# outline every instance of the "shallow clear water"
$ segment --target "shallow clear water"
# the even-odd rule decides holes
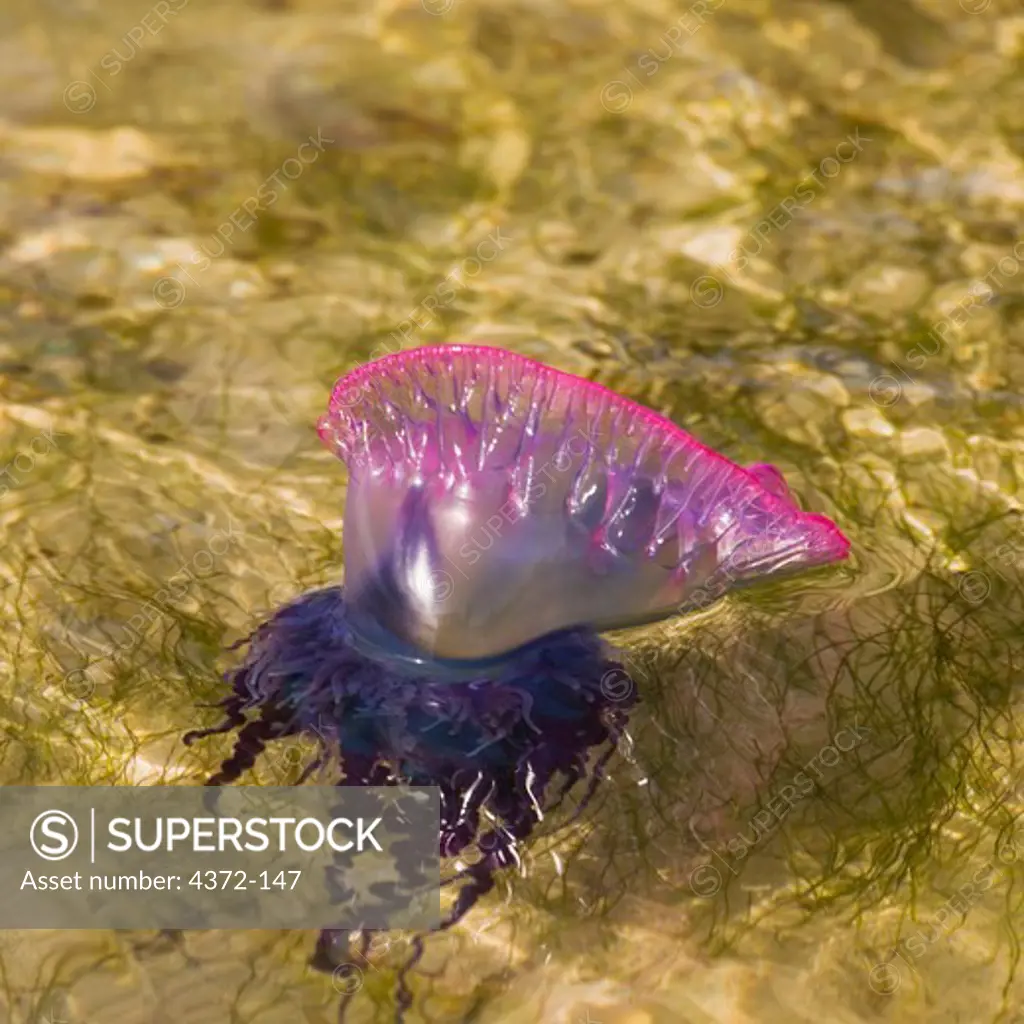
[[[735,598],[699,616],[621,634],[641,697],[599,796],[569,833],[535,839],[514,871],[453,935],[430,941],[412,1020],[633,1024],[672,1022],[1004,1022],[1024,1020],[1019,938],[1021,570],[1020,474],[1024,469],[1021,237],[1024,16],[1011,0],[697,3],[464,0],[143,4],[7,0],[0,15],[0,437],[3,449],[0,554],[6,627],[0,640],[0,783],[131,783],[197,781],[225,756],[227,741],[184,750],[181,733],[214,717],[195,705],[220,697],[225,647],[288,597],[339,577],[344,470],[317,441],[313,425],[341,371],[399,347],[465,338],[499,344],[601,382],[667,415],[738,462],[775,461],[807,507],[835,517],[855,546],[848,566]],[[339,994],[306,967],[313,933],[1,933],[0,1021],[266,1023],[333,1020]],[[367,964],[352,1020],[388,1020],[398,952]],[[281,753],[259,765],[259,781],[292,779],[297,762]]]

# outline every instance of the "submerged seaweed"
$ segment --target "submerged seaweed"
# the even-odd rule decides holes
[[[840,521],[853,542],[856,569],[730,597],[692,619],[615,638],[650,677],[584,814],[560,830],[590,783],[582,778],[459,924],[424,940],[409,1020],[527,1021],[847,1020],[854,1024],[1011,1024],[1021,1015],[1021,863],[1010,858],[1023,807],[1020,622],[1024,621],[1024,392],[1020,8],[1009,0],[649,4],[646,0],[236,0],[141,7],[126,0],[7,0],[0,12],[0,466],[0,769],[4,785],[187,785],[214,775],[238,733],[181,748],[181,734],[212,723],[195,706],[222,698],[222,647],[298,595],[338,581],[343,542],[337,467],[311,434],[332,378],[380,353],[473,337],[585,376],[661,413],[742,466],[766,458],[779,466],[804,507]],[[338,1008],[332,980],[306,967],[314,934],[189,932],[176,937],[99,931],[0,934],[0,1020],[200,1024],[323,1024]],[[394,1015],[395,961],[375,945],[350,1017],[378,1024]],[[269,739],[241,780],[291,784],[300,735]],[[964,886],[990,866],[992,885],[965,898]],[[350,955],[328,940],[327,961]],[[254,705],[236,729],[261,720]]]

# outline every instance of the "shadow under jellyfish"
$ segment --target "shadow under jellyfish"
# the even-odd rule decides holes
[[[307,775],[330,753],[341,757],[344,785],[435,785],[442,789],[441,854],[453,857],[474,844],[482,856],[450,880],[464,883],[441,927],[450,928],[493,886],[495,873],[518,859],[517,844],[585,778],[587,785],[573,815],[587,806],[637,695],[600,632],[656,620],[707,604],[736,586],[845,559],[849,543],[829,519],[799,509],[777,470],[764,464],[744,469],[702,445],[670,421],[593,383],[498,348],[449,344],[398,353],[365,365],[338,381],[318,430],[322,439],[349,467],[344,528],[344,585],[311,592],[288,604],[256,629],[242,664],[229,673],[224,723],[185,739],[238,730],[234,751],[208,785],[222,785],[240,779],[271,740],[314,733],[324,748]],[[346,936],[323,933],[313,963],[328,969],[345,950]],[[399,980],[398,1016],[412,1003],[405,976],[423,951],[419,940]]]

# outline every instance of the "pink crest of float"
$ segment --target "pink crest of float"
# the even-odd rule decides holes
[[[778,470],[766,464],[740,468],[655,412],[595,384],[499,348],[457,344],[400,352],[365,365],[338,380],[318,433],[350,469],[344,536],[347,603],[390,636],[427,656],[462,660],[495,657],[556,630],[577,626],[608,629],[649,621],[702,604],[745,582],[842,560],[850,544],[830,519],[799,509]]]

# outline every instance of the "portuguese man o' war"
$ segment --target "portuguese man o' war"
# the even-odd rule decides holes
[[[315,734],[323,750],[304,778],[331,754],[341,759],[344,785],[436,785],[442,793],[441,853],[452,858],[474,844],[481,856],[449,880],[464,883],[441,928],[451,928],[494,883],[494,874],[518,859],[517,848],[577,782],[588,781],[574,814],[582,812],[625,728],[628,711],[638,696],[601,633],[703,607],[737,587],[845,559],[850,544],[830,519],[800,510],[779,472],[768,464],[742,468],[706,447],[669,420],[596,384],[499,348],[454,344],[396,353],[360,367],[336,382],[319,436],[347,465],[349,477],[344,516],[344,582],[291,601],[255,630],[242,664],[229,672],[224,723],[186,739],[239,729],[233,753],[208,784],[221,785],[240,779],[270,742],[290,735]],[[346,937],[324,933],[313,962],[327,968]],[[398,1015],[412,1002],[405,977],[422,952],[422,944],[399,976]]]
[[[670,421],[597,385],[500,349],[456,345],[416,349],[370,363],[337,382],[319,435],[350,467],[345,516],[345,575],[349,613],[385,659],[473,661],[494,658],[560,629],[583,625],[598,631],[632,625],[685,610],[689,600],[727,578],[732,585],[843,558],[849,543],[828,519],[799,510],[774,466],[739,467],[702,445]],[[488,525],[497,536],[486,546]]]

